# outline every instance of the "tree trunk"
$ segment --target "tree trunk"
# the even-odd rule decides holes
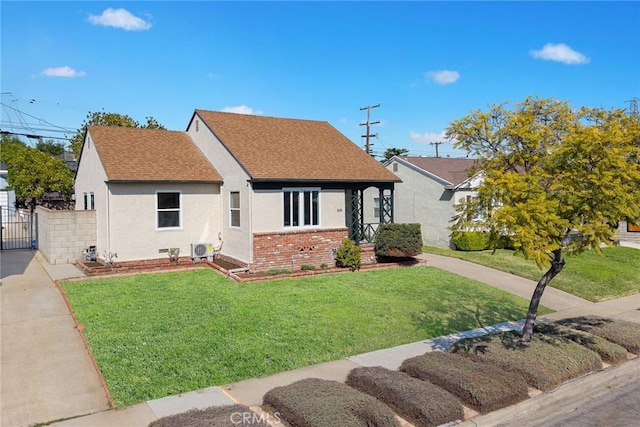
[[[523,329],[522,340],[527,342],[531,340],[534,326],[537,315],[538,307],[544,291],[546,287],[557,274],[561,272],[565,264],[562,252],[562,249],[553,250],[553,257],[550,268],[543,276],[537,284],[531,299],[524,327]]]

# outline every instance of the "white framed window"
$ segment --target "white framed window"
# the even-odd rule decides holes
[[[374,200],[373,215],[375,219],[380,219],[380,199],[379,197],[375,197]]]
[[[86,193],[83,193],[83,206],[84,210],[88,210],[88,193],[84,192]]]
[[[283,223],[284,227],[303,227],[318,226],[320,222],[319,214],[320,210],[320,188],[285,188],[283,191]]]
[[[156,194],[157,220],[157,229],[176,228],[181,228],[181,192],[177,191],[158,191]]]
[[[240,227],[241,222],[240,221],[240,192],[236,191],[232,191],[230,194],[230,227]]]
[[[93,210],[95,209],[95,199],[94,194],[92,191],[90,194],[90,209]]]

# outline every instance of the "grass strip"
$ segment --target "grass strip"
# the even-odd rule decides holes
[[[569,254],[565,257],[566,264],[561,273],[551,281],[550,286],[594,302],[602,301],[634,294],[640,292],[640,269],[630,267],[634,265],[640,265],[640,250],[626,247],[612,247],[602,249],[603,256],[598,255],[595,251],[588,251],[576,256]],[[545,271],[539,269],[533,259],[526,260],[522,255],[516,254],[512,250],[480,251],[468,252],[425,246],[422,251],[429,253],[457,258],[483,265],[533,280],[537,282],[542,276]]]

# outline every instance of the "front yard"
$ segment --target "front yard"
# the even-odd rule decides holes
[[[622,297],[640,292],[640,250],[626,247],[603,248],[603,257],[592,251],[588,251],[576,256],[565,255],[566,264],[563,270],[551,281],[550,286],[594,302]],[[483,265],[524,277],[537,282],[542,276],[548,267],[540,270],[533,259],[526,260],[520,255],[515,255],[513,250],[496,250],[495,255],[492,250],[468,252],[432,247],[423,247],[424,252],[453,257]]]
[[[442,335],[524,317],[529,302],[483,284],[429,267],[409,267],[239,284],[209,270],[200,270],[67,282],[62,284],[68,296],[114,399],[119,406],[274,373]],[[549,313],[547,309],[541,308],[540,313]]]

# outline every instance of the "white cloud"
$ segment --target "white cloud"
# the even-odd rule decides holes
[[[410,132],[410,137],[414,142],[426,144],[433,142],[441,142],[447,139],[444,131],[440,133],[428,133],[430,132],[422,133],[415,132]]]
[[[456,71],[444,70],[440,70],[436,71],[428,71],[425,75],[426,78],[438,84],[443,85],[450,84],[456,82],[460,78],[460,74]]]
[[[52,77],[66,77],[70,78],[77,77],[81,77],[86,75],[86,73],[82,71],[78,71],[68,66],[58,67],[54,68],[52,67],[48,68],[41,72],[41,75]]]
[[[119,28],[129,31],[136,31],[147,30],[151,28],[151,24],[140,18],[133,15],[125,9],[119,9],[108,8],[103,11],[101,15],[90,15],[88,19],[91,24]]]
[[[559,62],[567,64],[582,64],[589,63],[590,59],[583,54],[574,50],[566,44],[562,43],[557,44],[551,43],[546,43],[541,50],[531,50],[530,54],[533,58]]]
[[[238,106],[226,107],[222,109],[223,112],[227,112],[240,114],[253,115],[261,115],[264,113],[261,111],[257,110],[255,111],[251,108],[245,105],[242,105]]]

